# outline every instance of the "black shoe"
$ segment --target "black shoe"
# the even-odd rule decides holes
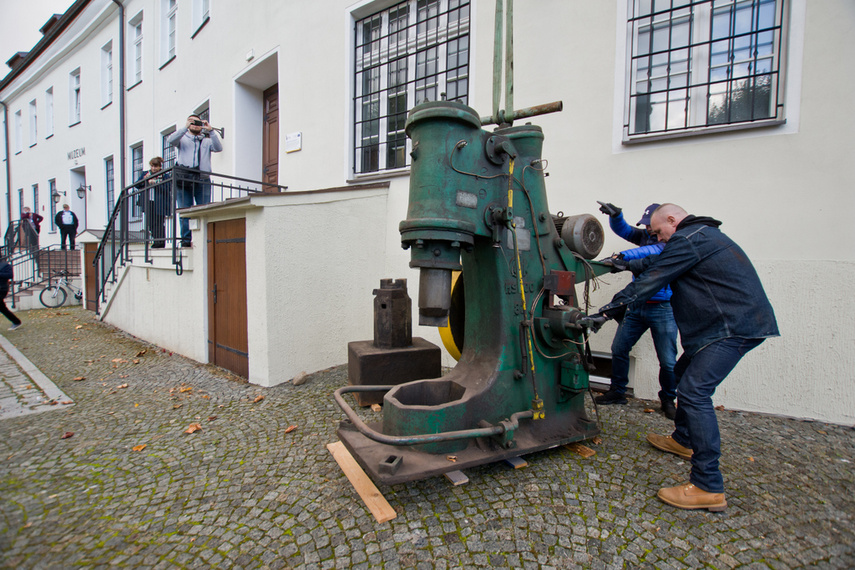
[[[662,399],[661,402],[661,410],[667,419],[674,420],[676,416],[676,408],[674,400],[669,399]]]
[[[624,394],[619,393],[611,389],[603,394],[599,396],[595,397],[595,403],[603,405],[611,405],[613,404],[624,405],[628,403],[627,399]]]

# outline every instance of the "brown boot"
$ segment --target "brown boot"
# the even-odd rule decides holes
[[[711,493],[700,489],[690,483],[672,487],[668,487],[660,489],[657,494],[660,500],[670,505],[684,509],[706,509],[713,512],[720,512],[726,510],[727,504],[724,493]]]
[[[663,436],[651,433],[647,435],[647,441],[656,448],[676,455],[684,459],[690,460],[694,451],[681,445],[673,440],[671,436]]]

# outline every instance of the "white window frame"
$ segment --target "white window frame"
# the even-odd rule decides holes
[[[178,0],[161,0],[161,12],[162,16],[161,29],[161,64],[165,65],[175,57],[177,53],[177,22]]]
[[[141,11],[128,22],[129,63],[128,70],[130,75],[129,79],[130,87],[132,87],[143,80],[143,59],[144,55],[143,48],[143,41],[144,37],[143,30],[143,12]]]
[[[790,0],[673,0],[663,9],[661,0],[655,3],[657,12],[651,12],[652,0],[626,0],[626,59],[623,111],[622,144],[628,144],[720,132],[781,125],[785,123],[784,99]],[[745,13],[764,15],[748,22],[748,29],[741,22]],[[769,102],[765,110],[753,99],[758,92]],[[741,93],[748,93],[751,99],[748,105],[739,106]],[[715,63],[716,50],[726,57],[720,65]],[[755,57],[740,61],[740,53],[753,53]],[[647,109],[647,118],[636,117],[641,109]],[[713,24],[713,4],[719,15]],[[727,102],[724,106],[716,106],[717,101]],[[737,7],[733,13],[722,12]],[[771,19],[766,15],[771,6]],[[748,49],[739,43],[749,43]],[[716,77],[717,70],[721,71],[721,77]]]
[[[192,29],[194,30],[193,35],[195,35],[203,25],[205,25],[210,18],[210,8],[211,0],[193,0],[192,13]]]
[[[69,73],[69,126],[75,125],[81,122],[82,118],[82,89],[81,68],[78,68]]]
[[[105,186],[105,197],[107,208],[107,220],[109,220],[115,206],[115,163],[113,155],[104,158]]]
[[[101,48],[101,98],[102,108],[111,104],[113,100],[113,59],[112,40]]]
[[[15,154],[21,153],[23,149],[23,123],[22,112],[23,111],[19,110],[14,113],[14,117],[15,149]]]
[[[455,93],[447,99],[468,103],[470,91],[469,80],[471,73],[471,0],[404,0],[396,2],[379,1],[360,6],[350,13],[352,55],[352,93],[350,152],[350,172],[355,178],[408,170],[410,162],[410,142],[403,131],[408,111],[425,100],[439,100],[442,92],[448,94],[451,85]]]
[[[52,137],[54,133],[54,98],[53,87],[49,87],[45,93],[45,139]]]
[[[38,141],[38,123],[37,100],[33,99],[29,104],[29,122],[30,148],[36,145]]]

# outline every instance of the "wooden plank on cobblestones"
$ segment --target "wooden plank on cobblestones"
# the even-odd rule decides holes
[[[511,457],[503,460],[515,469],[523,468],[528,466],[528,462],[520,457]]]
[[[386,500],[342,443],[339,441],[326,446],[371,513],[380,524],[396,518],[397,513]]]
[[[573,442],[575,443],[568,444],[563,447],[582,456],[588,458],[596,455],[596,451],[588,447],[577,442]]]
[[[462,471],[456,470],[444,474],[447,479],[455,486],[463,485],[469,482],[468,478]]]

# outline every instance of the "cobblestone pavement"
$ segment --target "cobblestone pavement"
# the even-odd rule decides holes
[[[791,568],[809,566],[848,568],[855,566],[855,429],[730,411],[719,411],[723,440],[723,464],[729,507],[725,512],[685,511],[666,506],[655,497],[656,489],[688,479],[688,463],[650,447],[644,439],[649,430],[667,434],[668,422],[659,413],[644,413],[647,402],[601,408],[603,435],[595,456],[587,459],[561,448],[525,456],[530,466],[516,470],[499,463],[465,471],[471,482],[455,487],[442,477],[379,489],[399,514],[393,521],[377,524],[324,446],[336,440],[335,427],[343,416],[332,400],[332,391],[347,382],[345,365],[311,375],[304,386],[281,385],[270,390],[250,385],[215,367],[200,364],[139,341],[94,320],[90,312],[78,308],[24,312],[25,327],[9,336],[16,347],[76,403],[42,413],[0,420],[0,564],[6,568],[209,568],[447,568],[504,567]],[[202,427],[193,434],[184,433],[195,422]]]

